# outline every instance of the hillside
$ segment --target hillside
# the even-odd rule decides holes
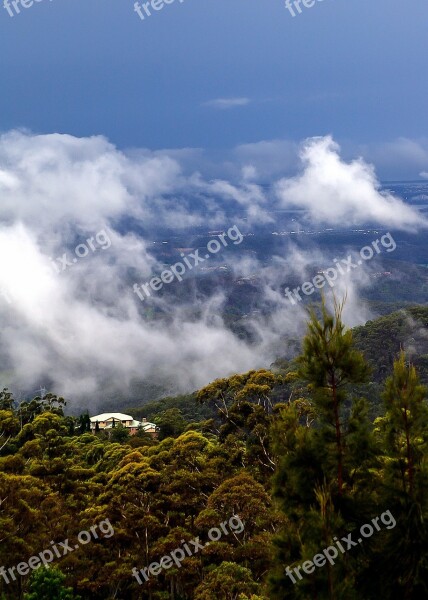
[[[393,362],[402,347],[405,351],[417,368],[423,382],[428,384],[428,306],[415,306],[405,310],[401,310],[368,322],[364,325],[354,329],[354,339],[356,347],[363,352],[372,369],[372,380],[377,383],[381,382],[392,372]]]

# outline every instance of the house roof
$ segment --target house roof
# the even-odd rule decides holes
[[[104,414],[97,415],[90,418],[91,423],[95,423],[96,421],[101,422],[109,420],[114,418],[115,420],[124,421],[133,421],[133,417],[132,416],[120,413],[102,413]]]
[[[142,422],[134,419],[132,416],[119,413],[102,413],[104,414],[97,415],[90,418],[91,424],[95,425],[97,421],[102,422],[111,421],[106,425],[105,429],[109,429],[112,428],[113,420],[120,422],[127,421],[131,421],[130,425],[126,426],[129,428],[137,428],[141,426],[143,430],[147,431],[148,430],[156,429],[158,427],[153,423],[145,421]]]
[[[145,430],[151,429],[155,429],[157,428],[156,424],[148,422],[143,422],[142,424],[141,422],[142,429]]]

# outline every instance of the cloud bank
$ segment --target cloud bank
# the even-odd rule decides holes
[[[269,315],[252,316],[246,323],[256,341],[251,345],[230,331],[221,318],[225,296],[220,286],[206,299],[195,294],[180,303],[168,296],[156,300],[168,314],[168,320],[147,319],[146,309],[133,294],[130,282],[148,280],[163,267],[151,250],[154,239],[165,230],[183,231],[203,227],[205,231],[237,224],[250,233],[259,226],[274,223],[273,210],[294,206],[305,209],[307,222],[346,226],[372,218],[381,225],[407,229],[421,225],[419,213],[390,195],[381,193],[372,168],[360,159],[347,164],[339,157],[339,148],[331,138],[316,138],[306,142],[301,155],[302,171],[298,175],[276,182],[277,198],[253,180],[261,170],[267,172],[266,145],[241,146],[235,151],[240,176],[234,182],[225,177],[207,178],[188,164],[200,156],[189,151],[153,152],[144,149],[122,152],[102,137],[82,138],[59,134],[41,135],[15,131],[0,136],[0,351],[2,384],[30,391],[48,380],[55,392],[86,403],[100,398],[106,389],[126,391],[136,379],[161,382],[172,392],[191,391],[218,377],[267,365],[285,348],[287,337],[301,334],[305,319],[304,308],[297,306],[291,310],[280,289],[278,276],[302,276],[314,261],[330,263],[321,253],[290,248],[287,256],[273,257],[270,268],[254,259],[236,254],[227,258],[236,277],[257,273]],[[112,245],[90,253],[64,272],[56,272],[51,262],[103,229],[107,232]],[[368,283],[364,273],[341,283],[349,298],[349,325],[364,322],[369,316],[358,303],[358,287]],[[287,144],[282,147],[291,160],[292,148]],[[260,152],[264,162],[257,162]]]

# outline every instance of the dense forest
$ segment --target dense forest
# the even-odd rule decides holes
[[[252,371],[216,381],[191,395],[154,401],[133,411],[135,418],[146,416],[160,427],[157,440],[142,431],[131,437],[123,428],[93,434],[88,430],[89,416],[68,416],[64,399],[51,394],[18,405],[7,388],[0,395],[0,600],[268,600],[272,599],[403,600],[428,598],[428,446],[428,411],[426,383],[428,309],[418,307],[379,319],[353,331],[346,328],[342,320],[343,304],[336,304],[332,313],[324,306],[310,314],[300,354],[292,361],[278,360],[270,370]]]

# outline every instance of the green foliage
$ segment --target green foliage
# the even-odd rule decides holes
[[[264,369],[257,371],[250,371],[241,375],[235,375],[229,378],[216,380],[198,392],[196,397],[198,402],[205,404],[212,404],[217,409],[217,419],[213,422],[212,431],[218,435],[222,441],[226,441],[245,444],[247,464],[251,467],[260,479],[265,480],[271,475],[275,468],[275,462],[270,448],[269,427],[274,418],[274,406],[282,396],[277,392],[284,387],[286,379],[282,374],[274,373]]]
[[[313,426],[302,425],[299,410],[302,401],[280,407],[278,417],[272,427],[273,447],[279,463],[274,479],[274,495],[287,520],[280,534],[275,538],[276,558],[270,581],[272,598],[309,598],[316,593],[318,598],[358,598],[355,591],[356,583],[355,564],[348,558],[339,557],[334,568],[317,569],[311,576],[294,586],[284,571],[285,566],[293,567],[309,560],[329,544],[333,536],[352,531],[360,520],[368,517],[374,503],[370,493],[371,485],[371,470],[375,465],[375,446],[365,401],[354,395],[354,388],[366,380],[369,370],[361,354],[353,348],[352,332],[346,329],[342,321],[343,304],[335,303],[334,313],[330,315],[323,301],[320,318],[311,309],[307,334],[303,342],[303,351],[297,362],[299,367],[298,376],[308,384],[306,401],[313,404]]]
[[[390,458],[389,465],[389,475],[398,479],[397,483],[402,489],[404,494],[408,494],[413,500],[416,491],[415,486],[423,468],[423,459],[427,451],[428,433],[427,429],[428,419],[428,407],[425,400],[427,395],[427,389],[420,384],[419,378],[413,365],[407,365],[405,353],[401,352],[399,359],[394,364],[393,375],[387,379],[383,398],[387,412],[381,426],[385,448]],[[420,489],[420,494],[424,494],[425,490]],[[417,500],[424,500],[420,496]]]
[[[375,383],[381,384],[387,376],[392,375],[394,361],[402,348],[420,373],[421,379],[424,383],[428,383],[428,362],[426,358],[428,354],[428,341],[425,333],[428,326],[428,306],[419,306],[401,310],[372,321],[368,321],[364,326],[358,327],[353,330],[356,348],[362,351],[372,370],[372,378]]]
[[[120,421],[116,426],[113,421],[112,429],[110,431],[110,440],[114,443],[121,443],[128,442],[130,437],[129,431],[123,426]]]
[[[0,392],[0,410],[5,411],[11,411],[13,410],[15,406],[15,402],[13,396],[8,390],[9,389],[5,388]]]
[[[166,411],[170,409],[178,409],[187,423],[195,423],[207,420],[213,418],[216,414],[214,409],[208,405],[203,405],[195,402],[195,393],[188,395],[182,395],[174,397],[168,397],[146,403],[144,406],[131,408],[126,411],[138,419],[145,417],[152,422]]]
[[[78,433],[83,434],[91,431],[90,421],[90,417],[88,413],[86,413],[80,415],[78,421]]]
[[[322,315],[319,321],[315,310],[310,310],[310,319],[308,323],[308,332],[304,339],[302,356],[298,360],[300,370],[299,374],[302,379],[306,380],[317,389],[326,388],[330,390],[342,388],[349,383],[364,383],[369,375],[369,369],[361,353],[353,348],[353,332],[346,328],[342,321],[342,313],[344,305],[335,301],[335,307],[334,314],[330,314],[323,300],[321,311]]]
[[[58,568],[46,568],[42,567],[32,572],[29,583],[29,589],[28,593],[24,594],[24,600],[77,600],[77,597],[73,595],[73,590],[64,586],[65,576]]]
[[[314,310],[310,310],[310,319],[308,325],[308,332],[304,340],[302,355],[298,358],[299,370],[298,376],[308,383],[313,393],[313,400],[318,420],[318,443],[326,447],[325,464],[329,458],[332,465],[336,465],[337,475],[337,490],[340,495],[343,491],[346,464],[346,438],[349,424],[344,414],[344,408],[348,387],[352,384],[362,384],[367,380],[369,373],[368,367],[361,353],[353,348],[352,330],[346,330],[342,320],[343,303],[339,305],[336,301],[334,314],[329,313],[323,300],[321,320],[319,320]],[[354,436],[359,431],[364,432],[366,417],[363,407],[360,402],[360,406],[355,405],[351,415]],[[324,469],[324,476],[329,477],[329,470]]]
[[[397,524],[395,528],[379,537],[373,549],[373,561],[368,565],[363,581],[370,580],[370,587],[366,592],[372,597],[381,590],[392,598],[420,599],[428,596],[428,530],[427,526],[428,506],[428,433],[427,426],[428,420],[427,389],[420,384],[418,375],[413,365],[408,363],[404,352],[401,352],[393,367],[393,374],[387,379],[383,395],[386,411],[385,416],[376,420],[376,431],[382,451],[381,459],[379,496],[383,505],[388,507],[395,516]],[[395,556],[400,556],[401,560],[395,561]]]
[[[180,409],[176,408],[171,408],[162,412],[154,418],[154,421],[159,428],[159,440],[162,440],[168,437],[177,437],[183,433],[187,424]]]
[[[232,562],[224,562],[214,569],[205,577],[204,582],[195,590],[194,600],[212,600],[214,597],[217,600],[237,600],[240,594],[251,594],[257,591],[259,587],[252,579],[251,571]]]

